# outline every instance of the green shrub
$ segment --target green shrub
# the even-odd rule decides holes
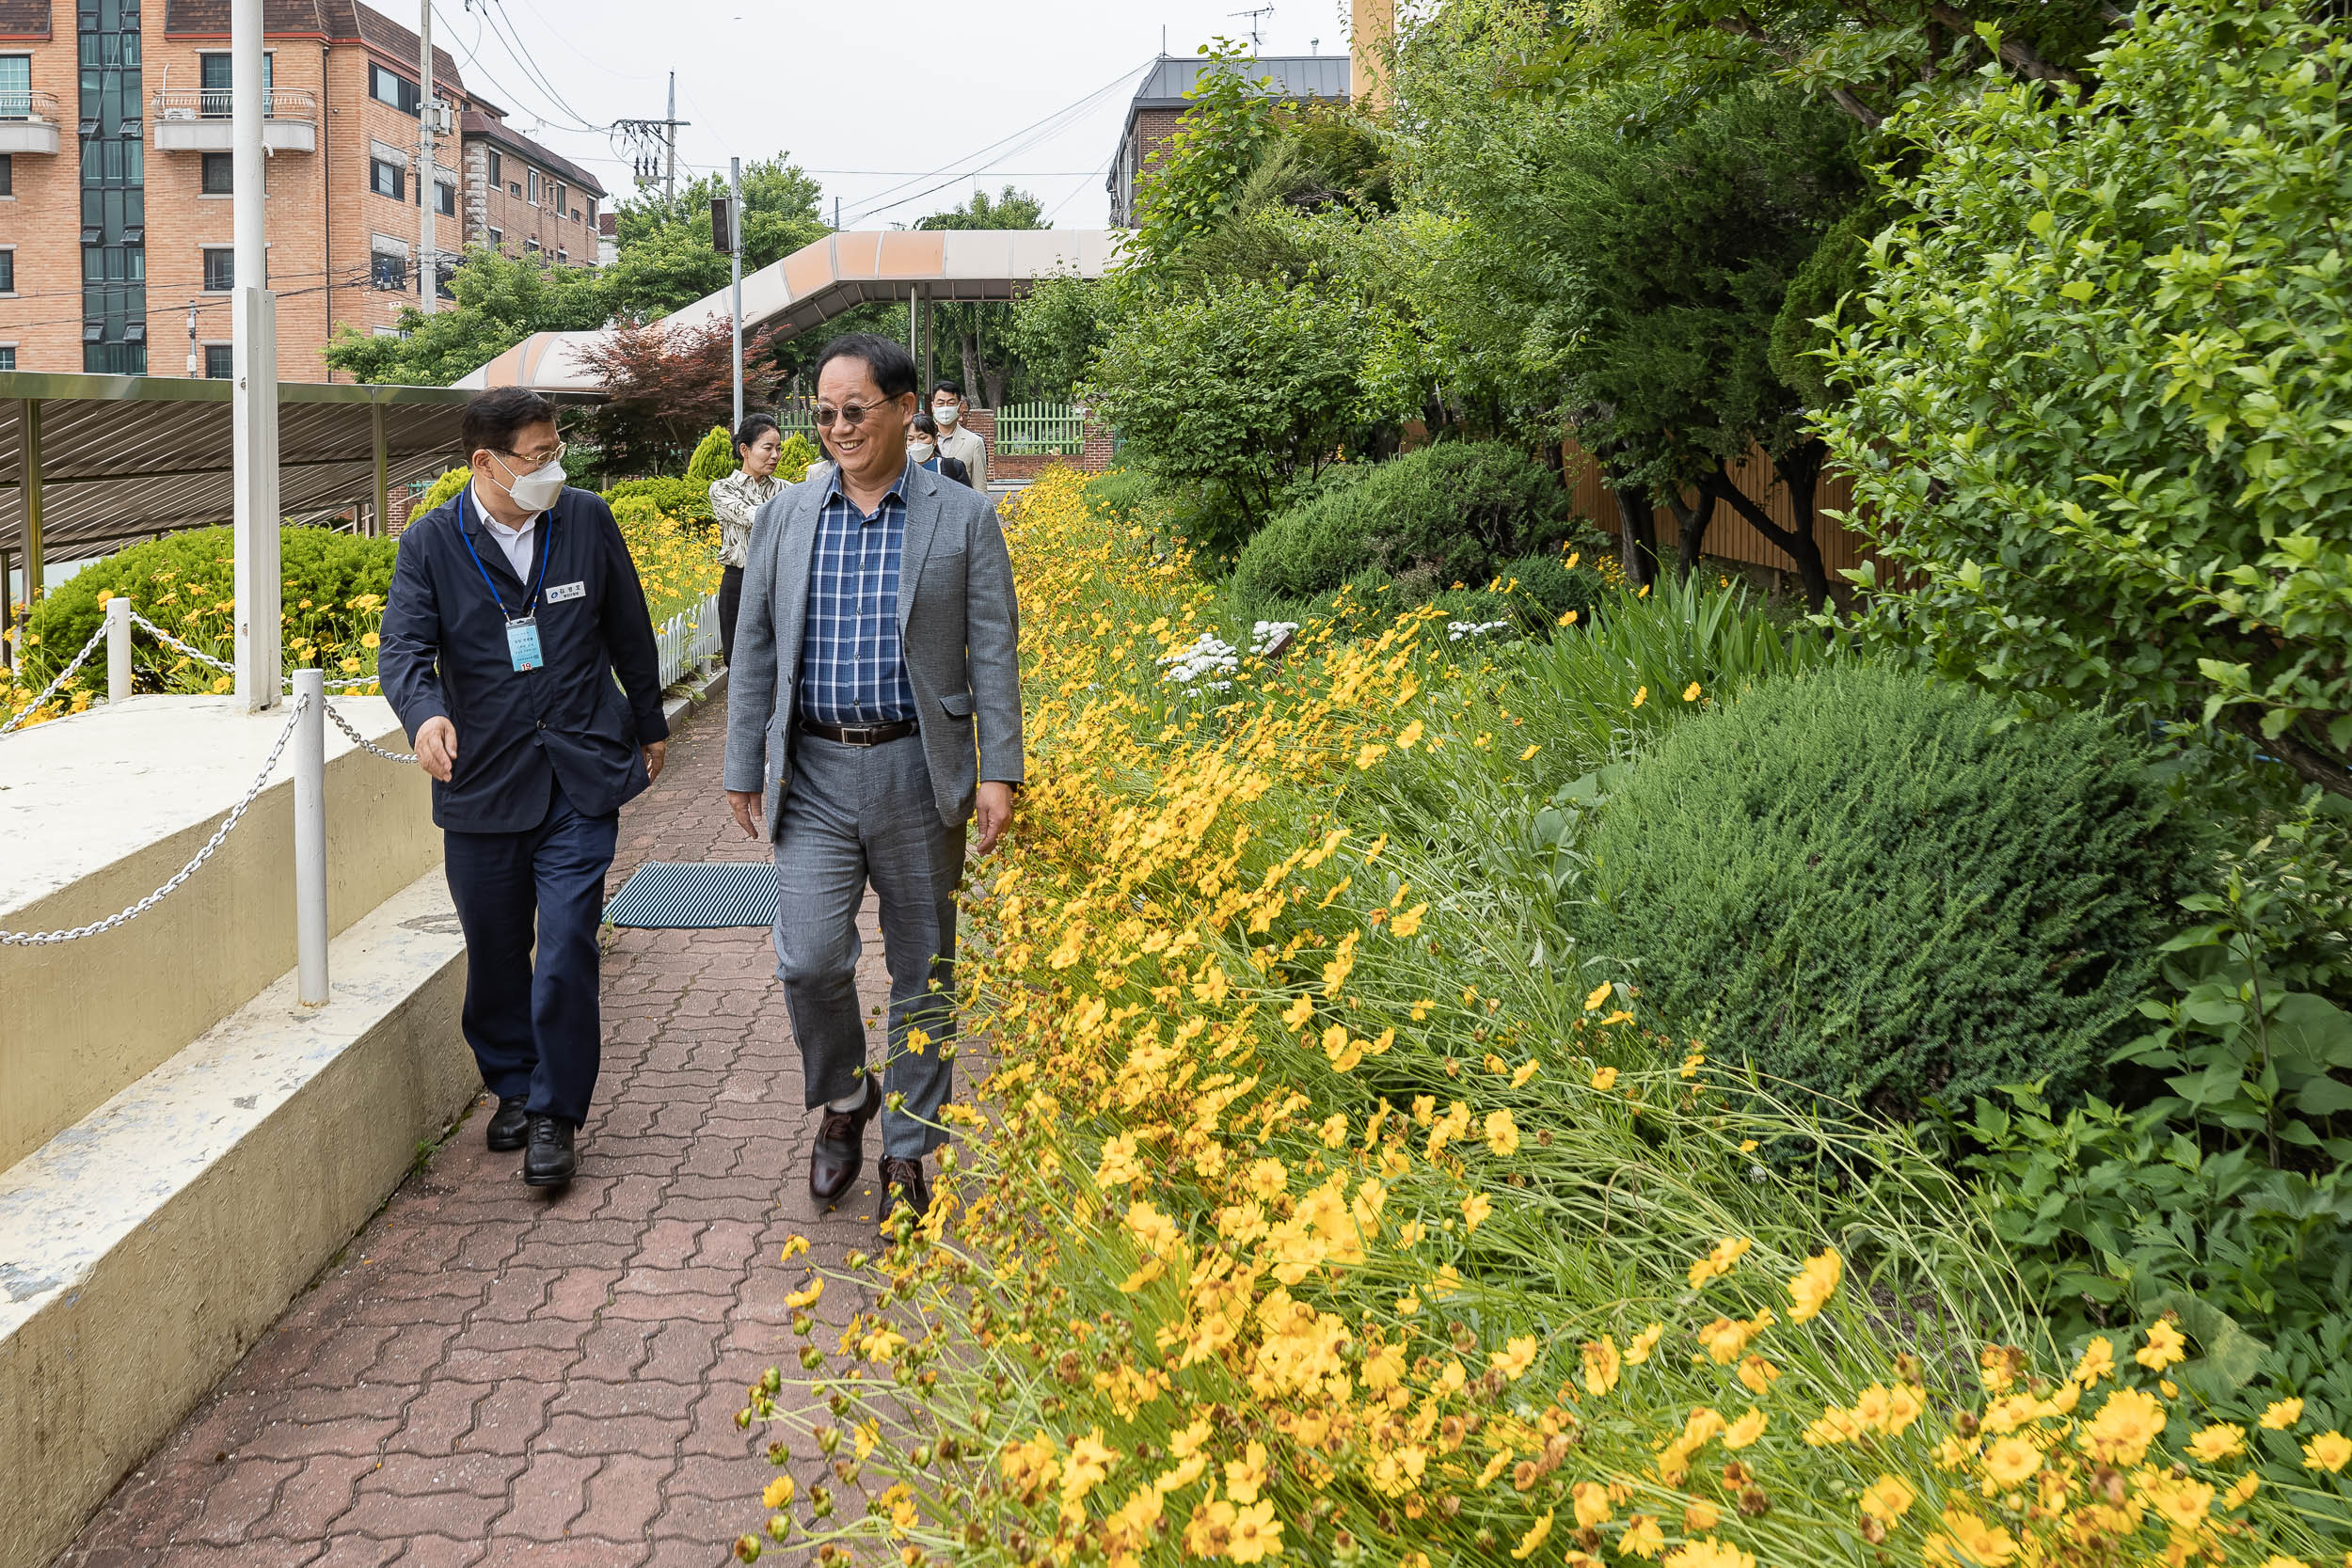
[[[232,530],[217,528],[183,532],[129,547],[86,567],[35,606],[28,620],[28,667],[44,684],[103,623],[103,598],[127,595],[138,612],[190,644],[224,659],[231,654]],[[288,667],[324,664],[335,673],[348,673],[345,658],[372,670],[374,654],[359,643],[378,624],[398,542],[292,525],[280,531],[284,641]],[[200,689],[211,681],[179,666],[184,662],[142,633],[135,637],[135,659],[141,689]],[[94,655],[76,680],[103,691],[105,675],[103,659]]]
[[[1590,628],[1597,607],[1616,593],[1594,567],[1580,562],[1572,567],[1559,552],[1527,556],[1505,564],[1499,572],[1512,596],[1519,618],[1529,630],[1548,634],[1570,610],[1576,611],[1576,624]]]
[[[1388,573],[1415,599],[1454,585],[1483,586],[1508,562],[1563,537],[1567,498],[1557,477],[1516,448],[1497,443],[1443,443],[1364,469],[1343,465],[1310,499],[1284,511],[1242,549],[1232,577],[1237,597],[1262,602],[1312,598],[1369,569]]]
[[[1096,515],[1132,524],[1141,522],[1157,499],[1157,487],[1149,475],[1136,468],[1115,468],[1095,476],[1085,483],[1086,501]]]
[[[470,482],[470,469],[461,466],[444,470],[410,507],[407,516],[418,517],[446,503]]]
[[[710,522],[715,520],[708,495],[709,481],[698,482],[688,478],[653,477],[620,481],[602,493],[609,505],[629,498],[643,498],[660,511],[690,521]]]
[[[2009,708],[1989,694],[1851,662],[1797,679],[1769,683],[1698,721],[1674,726],[1601,806],[1587,841],[1596,896],[1581,922],[1590,943],[1632,964],[1645,1005],[1665,1027],[1688,1030],[1773,1077],[1894,1117],[1912,1117],[1931,1095],[1959,1108],[2004,1085],[2041,1080],[2060,1102],[2103,1083],[2107,1053],[2140,1027],[2132,1011],[2152,979],[2198,839],[2133,747],[2102,719],[2073,715],[2036,729],[1999,726]]]
[[[739,464],[731,434],[725,427],[714,426],[698,444],[690,459],[686,471],[686,479],[707,485],[736,470]]]
[[[794,431],[783,442],[775,476],[784,482],[797,483],[805,479],[808,470],[818,458],[818,450],[804,435]]]

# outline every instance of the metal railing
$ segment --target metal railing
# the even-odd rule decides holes
[[[0,89],[0,120],[57,122],[59,116],[59,102],[56,95],[45,91],[20,89]]]
[[[715,594],[707,596],[700,604],[675,613],[657,627],[659,683],[665,689],[682,680],[691,673],[720,656],[722,648],[718,597]]]
[[[234,94],[230,89],[158,90],[152,94],[152,113],[155,120],[185,120],[232,118]],[[316,121],[316,97],[305,89],[270,89],[263,94],[263,119]]]
[[[1083,455],[1087,422],[1084,413],[1071,404],[1039,403],[1006,406],[995,413],[995,453],[1004,456],[1057,455],[1074,456]]]

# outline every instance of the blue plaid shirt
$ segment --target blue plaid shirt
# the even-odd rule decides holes
[[[906,517],[905,471],[871,515],[863,514],[843,493],[836,471],[819,515],[811,567],[806,623],[800,658],[799,713],[802,718],[818,723],[846,726],[880,725],[915,719],[918,705],[902,657],[898,609]]]

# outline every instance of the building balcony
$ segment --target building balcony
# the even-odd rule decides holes
[[[151,98],[156,148],[160,151],[228,151],[233,150],[232,94],[226,89],[156,91]],[[262,135],[264,148],[272,151],[309,153],[316,151],[317,110],[315,96],[307,91],[275,88],[264,95]]]
[[[0,90],[0,154],[38,154],[54,155],[59,150],[59,104],[56,95],[41,91]]]

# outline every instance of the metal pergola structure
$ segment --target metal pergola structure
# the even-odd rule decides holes
[[[163,533],[230,523],[235,512],[231,381],[0,372],[0,591],[12,569],[24,569],[27,602],[39,596],[42,562],[97,556]],[[440,388],[281,382],[277,386],[279,511],[292,521],[309,521],[351,512],[370,530],[381,530],[392,490],[461,461],[458,430],[468,391]],[[594,394],[554,392],[548,395],[563,404],[598,402]],[[13,610],[0,605],[0,631]]]

